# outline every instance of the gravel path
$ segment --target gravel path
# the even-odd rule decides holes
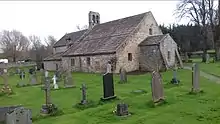
[[[220,84],[220,78],[216,76],[210,74],[203,71],[200,71],[200,76],[202,76],[212,81]],[[191,70],[192,70],[192,68],[188,66],[185,66],[184,69]]]

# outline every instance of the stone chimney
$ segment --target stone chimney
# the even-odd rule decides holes
[[[90,11],[89,14],[89,29],[93,28],[95,25],[100,24],[100,14],[97,12]]]

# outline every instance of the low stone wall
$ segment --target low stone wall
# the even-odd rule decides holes
[[[25,62],[21,63],[10,63],[4,64],[6,63],[0,63],[0,68],[5,68],[5,67],[9,68],[16,67],[23,67],[32,66],[36,66],[36,62]]]

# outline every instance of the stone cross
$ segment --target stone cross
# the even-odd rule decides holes
[[[127,82],[127,78],[126,71],[123,67],[121,70],[120,68],[120,83],[126,83]]]
[[[87,103],[86,94],[86,88],[87,90],[86,84],[82,84],[82,89],[81,87],[82,93],[82,97],[81,104],[83,104],[83,105]]]
[[[196,63],[194,63],[192,67],[192,92],[198,92],[199,90],[199,80],[200,74],[199,65]]]
[[[57,82],[56,83],[57,78],[55,74],[54,73],[53,79],[52,77],[54,89],[59,89]]]
[[[20,78],[22,81],[25,77],[25,72],[23,71],[22,70],[20,74]]]
[[[47,77],[45,84],[45,87],[44,85],[43,90],[45,90],[46,101],[46,105],[51,104],[50,97],[50,81]]]
[[[153,71],[152,74],[152,79],[151,86],[152,94],[153,102],[156,103],[161,101],[159,100],[164,100],[165,98],[164,99],[164,94],[162,82],[162,78],[159,72],[155,71]]]

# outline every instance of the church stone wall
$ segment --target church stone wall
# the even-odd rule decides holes
[[[149,29],[152,29],[152,35],[159,35],[163,34],[157,23],[152,14],[153,13],[149,13],[149,14],[145,16],[145,17],[139,25],[136,32],[130,37],[127,40],[125,44],[121,45],[117,52],[117,59],[118,59],[117,63],[116,72],[118,73],[120,68],[123,67],[125,68],[127,72],[136,71],[134,70],[139,70],[139,60],[140,50],[138,46],[142,41],[150,35]],[[131,53],[132,55],[132,61],[129,61],[128,58],[128,53]]]

